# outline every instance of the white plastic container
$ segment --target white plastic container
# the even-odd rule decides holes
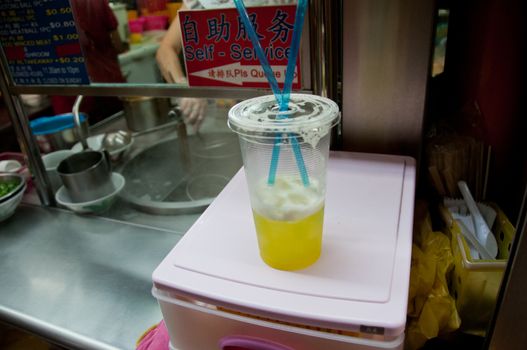
[[[113,3],[113,2],[109,4],[116,18],[118,23],[117,30],[119,34],[120,38],[123,43],[127,41],[129,29],[128,28],[128,17],[127,13],[126,4],[122,3]]]
[[[403,349],[409,283],[415,178],[415,161],[408,157],[358,154],[340,152],[331,154],[328,166],[326,205],[322,255],[314,265],[300,271],[282,271],[269,268],[260,258],[243,169],[237,174],[153,273],[153,294],[158,300],[170,335],[172,347],[179,350],[208,349],[228,349],[237,346],[247,349],[333,349],[338,350]]]

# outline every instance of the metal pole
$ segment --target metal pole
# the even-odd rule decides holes
[[[1,71],[0,78],[0,90],[4,98],[17,139],[28,164],[36,186],[38,195],[42,204],[48,206],[56,204],[51,191],[51,186],[41,158],[38,146],[32,135],[27,118],[26,117],[22,105],[18,96],[12,96],[9,91],[8,84],[10,80],[9,75],[5,68],[5,65],[0,64]]]
[[[510,254],[506,269],[504,273],[492,320],[491,320],[485,341],[484,348],[494,350],[504,349],[517,350],[524,349],[527,341],[527,334],[524,330],[527,319],[527,302],[525,296],[525,289],[527,285],[527,281],[525,277],[527,272],[527,188],[526,186],[524,193],[519,215],[516,225],[516,235],[510,250]]]
[[[311,0],[309,8],[310,28],[310,41],[311,51],[310,55],[311,65],[311,75],[312,89],[314,94],[327,97],[327,91],[326,72],[327,68],[326,63],[326,57],[324,48],[325,44],[324,36],[325,32],[325,25],[324,0]]]
[[[323,0],[311,0],[309,9],[310,13],[311,57],[312,90],[315,94],[330,98],[339,102],[338,89],[338,81],[341,74],[339,65],[341,53],[340,34],[342,30],[341,25],[341,1]]]
[[[9,87],[10,93],[14,95],[25,94],[39,94],[73,96],[81,95],[86,96],[144,96],[167,97],[189,97],[212,98],[223,98],[244,99],[271,94],[273,93],[270,89],[256,88],[231,88],[223,87],[220,89],[212,87],[195,87],[179,86],[175,84],[158,84],[106,83],[92,83],[89,85],[73,85],[69,86],[63,85],[17,85]],[[312,93],[310,89],[298,91],[302,93]]]
[[[310,41],[311,80],[312,88],[314,94],[330,98],[336,102],[342,109],[341,102],[341,92],[339,88],[342,75],[341,63],[342,59],[342,44],[341,40],[342,26],[342,2],[331,0],[311,0],[309,9]],[[341,133],[341,124],[332,130],[332,149],[340,149],[342,144]]]

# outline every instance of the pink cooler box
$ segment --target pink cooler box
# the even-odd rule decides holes
[[[137,19],[132,19],[128,21],[129,29],[131,33],[141,33],[144,31],[144,27],[146,20],[142,17]]]
[[[287,350],[310,350],[321,349],[346,350],[403,349],[409,284],[415,180],[415,163],[413,158],[338,152],[330,155],[328,170],[323,246],[321,258],[310,267],[300,271],[279,271],[269,267],[260,259],[243,168],[237,174],[156,269],[153,274],[153,294],[158,300],[170,337],[171,348],[181,350],[208,349]]]
[[[165,30],[167,27],[168,21],[168,17],[166,16],[146,16],[141,18],[145,18],[144,29],[146,31],[161,30]]]

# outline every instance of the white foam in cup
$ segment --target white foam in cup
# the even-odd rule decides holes
[[[324,192],[316,179],[312,179],[309,187],[305,187],[298,176],[296,177],[278,177],[274,185],[269,186],[264,178],[257,186],[255,195],[253,199],[254,210],[263,216],[269,219],[279,221],[296,221],[304,218],[318,211],[324,205]]]

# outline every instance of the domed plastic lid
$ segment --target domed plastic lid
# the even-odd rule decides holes
[[[291,94],[288,111],[280,112],[276,99],[274,95],[270,95],[254,98],[240,102],[229,110],[229,127],[240,135],[258,137],[274,137],[278,132],[279,134],[286,133],[299,134],[305,138],[310,134],[316,134],[320,137],[324,136],[330,128],[337,124],[339,120],[339,109],[336,103],[329,99],[315,95],[299,94]]]

